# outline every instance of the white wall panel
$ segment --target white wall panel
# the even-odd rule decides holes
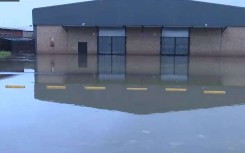
[[[99,36],[125,36],[125,28],[100,28],[99,31]]]
[[[189,37],[189,28],[163,28],[162,32],[162,36],[165,37]]]

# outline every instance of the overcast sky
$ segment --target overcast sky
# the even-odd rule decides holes
[[[32,24],[32,9],[35,8],[39,7],[56,5],[77,2],[81,2],[86,0],[20,0],[20,2],[0,2],[0,11],[1,9],[0,18],[0,26],[3,27],[19,27],[21,28],[26,27]],[[243,0],[199,0],[202,1],[216,3],[231,5],[245,7],[245,1]]]

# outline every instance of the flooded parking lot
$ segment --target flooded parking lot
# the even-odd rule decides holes
[[[245,114],[245,67],[245,58],[235,58],[168,56],[79,56],[67,55],[51,56],[39,55],[34,62],[20,62],[0,61],[0,94],[1,98],[0,105],[0,152],[9,153],[95,153],[103,152],[110,153],[147,153],[151,152],[160,153],[204,153],[208,152],[223,153],[243,153],[245,149],[245,136],[244,132]]]

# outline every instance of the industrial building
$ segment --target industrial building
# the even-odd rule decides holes
[[[213,55],[222,56],[245,55],[245,8],[194,1],[186,0],[97,0],[91,1],[33,9],[33,22],[36,40],[36,52],[39,54],[85,54],[134,55],[132,54],[141,55]]]

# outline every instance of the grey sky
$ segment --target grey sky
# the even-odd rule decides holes
[[[86,1],[84,0],[36,0],[20,0],[20,2],[10,2],[8,3],[4,2],[0,2],[0,9],[2,13],[0,13],[0,26],[3,27],[22,27],[20,28],[26,27],[32,24],[32,9],[35,8],[39,7],[55,5],[62,4]],[[216,3],[245,7],[245,1],[239,0],[199,0],[202,1]]]

